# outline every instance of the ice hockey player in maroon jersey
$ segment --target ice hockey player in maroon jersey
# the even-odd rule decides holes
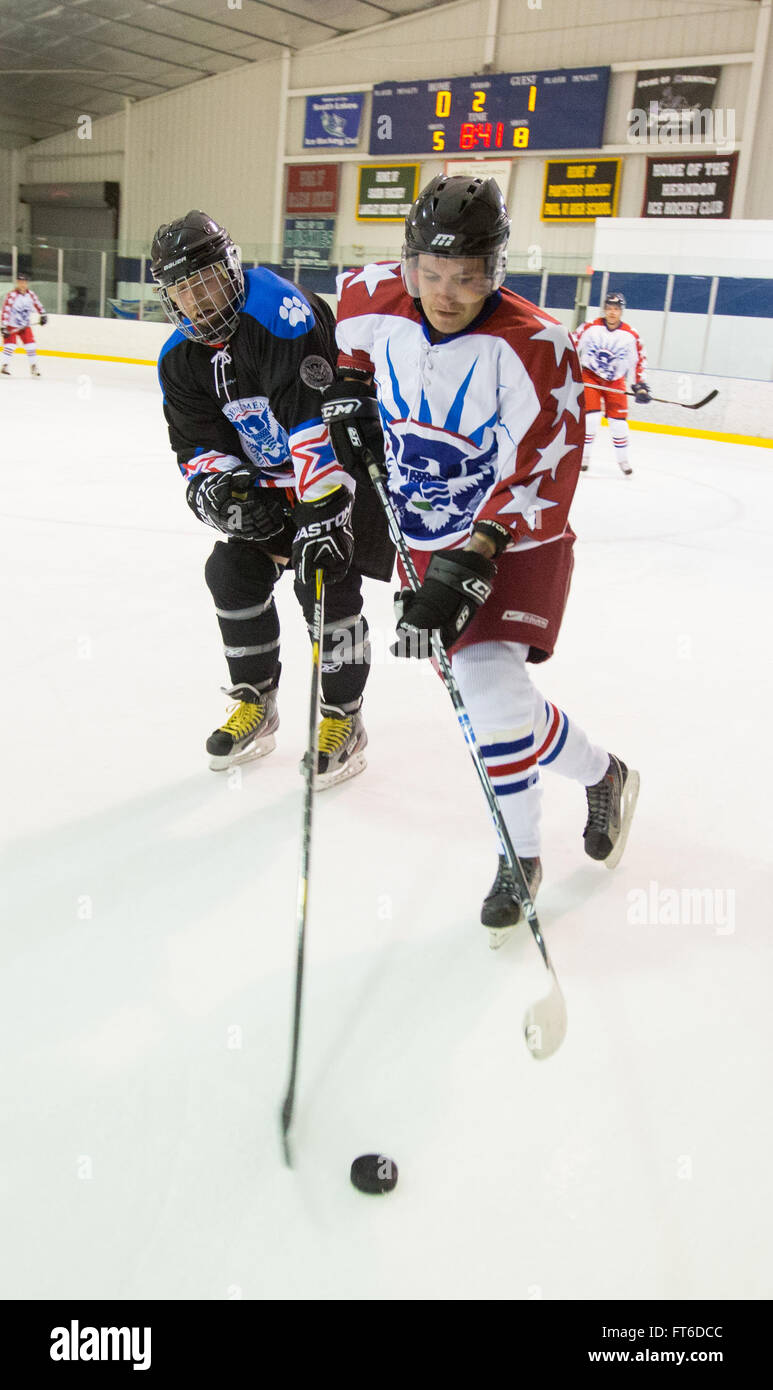
[[[503,287],[510,222],[495,180],[438,176],[423,190],[407,218],[402,261],[372,264],[342,277],[337,329],[339,381],[326,391],[326,402],[354,395],[361,400],[363,427],[374,451],[381,445],[388,489],[422,582],[417,593],[405,588],[398,597],[398,655],[429,656],[432,632],[438,631],[451,655],[452,666],[532,897],[541,881],[540,768],[551,767],[587,788],[586,853],[612,867],[622,854],[636,797],[639,776],[597,744],[534,686],[528,667],[552,655],[568,594],[574,538],[567,515],[578,477],[584,434],[583,387],[578,357],[566,330],[542,310]],[[516,885],[503,856],[480,913],[496,947],[521,916]],[[356,468],[347,430],[330,423],[331,439],[344,467]],[[373,423],[373,388],[377,394],[380,428]]]
[[[2,332],[3,344],[1,376],[10,376],[10,365],[18,338],[24,345],[32,377],[41,377],[36,358],[36,346],[31,324],[33,314],[38,314],[41,326],[47,323],[47,315],[39,299],[30,288],[26,276],[19,274],[14,288],[6,295],[0,313],[0,328]]]
[[[635,330],[622,318],[626,305],[625,297],[618,291],[610,291],[605,295],[603,316],[587,322],[577,329],[572,337],[579,354],[585,387],[586,421],[582,470],[587,471],[594,440],[600,423],[602,410],[608,419],[617,461],[623,473],[628,477],[633,473],[628,460],[629,439],[626,382],[629,372],[634,374],[633,391],[638,404],[648,404],[652,398],[644,378],[646,357],[643,344]]]

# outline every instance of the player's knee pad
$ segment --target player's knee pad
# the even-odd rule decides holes
[[[218,607],[231,607],[229,600],[241,598],[246,593],[254,601],[268,598],[281,572],[281,568],[258,544],[242,541],[216,542],[205,564],[205,581]]]

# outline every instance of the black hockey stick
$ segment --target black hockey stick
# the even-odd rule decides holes
[[[445,685],[453,704],[484,793],[503,854],[519,889],[522,912],[528,923],[551,980],[550,992],[528,1008],[523,1023],[527,1045],[534,1059],[544,1059],[552,1055],[561,1045],[567,1029],[566,1005],[542,933],[521,865],[515,852],[482,756],[445,648],[439,637],[433,634],[432,645]],[[419,589],[419,580],[411,555],[401,531],[397,515],[384,483],[383,473],[370,450],[363,446],[362,457],[385,513],[390,531],[412,589]]]
[[[287,1088],[281,1111],[281,1128],[284,1156],[287,1167],[293,1167],[289,1133],[293,1117],[299,1050],[305,938],[308,912],[313,795],[318,753],[318,720],[321,674],[321,661],[324,615],[323,570],[317,569],[315,573],[315,597],[312,621],[312,668],[309,709],[309,726],[307,748],[304,758],[304,793],[301,856],[298,879],[297,904],[297,955],[290,1072]]]
[[[670,400],[664,398],[650,397],[650,401],[680,406],[684,408],[695,410],[702,408],[713,400],[719,394],[718,389],[714,389],[699,401],[692,403]],[[616,388],[609,388],[608,394],[625,395],[636,399],[635,392],[628,390],[622,391]],[[592,384],[585,383],[603,394],[607,388],[597,387]]]

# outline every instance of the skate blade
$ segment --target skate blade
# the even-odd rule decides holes
[[[618,839],[609,856],[603,861],[608,869],[614,869],[619,862],[625,849],[631,822],[638,798],[640,783],[640,777],[637,771],[629,770],[627,779],[622,794],[622,805],[621,830]]]
[[[257,740],[254,744],[235,755],[231,754],[222,756],[211,755],[209,761],[210,770],[221,771],[264,757],[276,748],[276,737],[272,734]]]
[[[355,753],[342,768],[333,773],[323,774],[317,774],[314,781],[314,790],[323,791],[351,779],[365,769],[367,762],[364,753]]]

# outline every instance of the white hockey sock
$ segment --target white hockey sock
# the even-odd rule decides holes
[[[582,462],[586,466],[589,462],[593,443],[600,424],[601,416],[601,411],[594,411],[586,414],[585,427],[585,438]]]
[[[3,347],[2,355],[5,360],[10,360],[14,353],[14,346],[10,343],[5,343]]]
[[[540,810],[541,792],[533,723],[535,704],[535,692],[525,665],[528,648],[524,643],[486,642],[465,648],[452,657],[452,668],[466,706],[497,797],[500,810],[517,854],[524,857],[538,857],[540,853]]]
[[[609,762],[608,753],[600,747],[592,744],[583,730],[566,716],[563,711],[535,691],[537,700],[534,725],[536,751],[539,767],[547,767],[585,786],[593,785],[603,777]]]
[[[27,343],[25,346],[26,355],[30,363],[33,363],[36,359],[36,347],[34,343]]]
[[[629,428],[627,419],[614,419],[609,421],[610,428],[612,435],[616,459],[621,468],[627,467],[628,459]]]

